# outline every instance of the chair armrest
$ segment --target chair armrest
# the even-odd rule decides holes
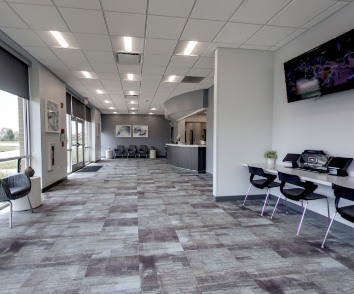
[[[7,200],[11,199],[11,193],[8,185],[5,180],[1,179],[0,180],[0,201]]]

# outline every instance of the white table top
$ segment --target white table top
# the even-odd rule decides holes
[[[259,167],[270,173],[276,174],[279,171],[287,174],[299,176],[302,180],[307,180],[319,184],[327,186],[331,186],[332,184],[336,184],[342,186],[352,188],[354,189],[354,177],[350,176],[343,177],[330,175],[326,173],[318,173],[310,171],[302,170],[295,168],[287,167],[283,165],[269,165],[265,163],[251,163],[242,165],[247,166]]]

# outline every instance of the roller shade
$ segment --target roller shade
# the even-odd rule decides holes
[[[0,89],[2,90],[23,98],[29,100],[29,85],[28,70],[28,66],[17,58],[0,47]]]
[[[66,108],[67,114],[71,115],[72,114],[71,99],[71,95],[68,93],[66,93]]]
[[[79,118],[83,120],[85,120],[85,105],[80,101],[73,97],[72,98],[72,115],[75,117]]]
[[[86,108],[86,119],[84,119],[88,122],[91,122],[91,109],[89,107],[85,106]]]

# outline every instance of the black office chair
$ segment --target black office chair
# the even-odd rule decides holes
[[[281,182],[280,187],[280,191],[283,196],[294,201],[300,201],[303,207],[303,201],[306,201],[305,207],[303,209],[302,215],[300,221],[297,232],[297,236],[299,234],[306,210],[308,205],[308,201],[322,199],[326,199],[327,203],[328,217],[329,219],[329,205],[328,200],[326,196],[315,193],[313,192],[319,187],[312,182],[307,181],[303,181],[296,175],[292,175],[280,172],[278,172],[278,176]],[[272,214],[271,218],[272,218],[276,210],[281,197],[280,195],[277,201]],[[290,184],[297,187],[285,188],[285,184]]]
[[[31,183],[30,179],[25,173],[20,173],[15,175],[10,176],[0,179],[0,202],[9,202],[10,206],[9,228],[12,228],[12,203],[11,201],[27,196],[28,202],[33,214],[33,209],[30,200],[28,196],[31,190]]]
[[[265,171],[261,168],[254,167],[248,166],[249,171],[250,175],[250,185],[247,193],[244,200],[243,205],[245,205],[246,200],[250,192],[252,186],[253,186],[259,189],[267,189],[267,192],[261,214],[263,217],[264,210],[269,198],[270,190],[272,188],[279,187],[280,185],[281,184],[273,181],[278,177],[275,175],[270,174],[263,172]],[[255,179],[255,176],[257,176],[257,179]]]
[[[135,145],[129,145],[127,153],[127,158],[129,158],[129,156],[133,156],[136,157],[137,153],[137,149]]]
[[[116,159],[119,156],[123,157],[124,155],[124,153],[125,149],[123,145],[117,145],[117,148],[114,148],[114,154]]]
[[[321,246],[323,248],[324,248],[325,242],[330,231],[333,222],[337,213],[339,213],[342,217],[348,221],[353,222],[354,222],[354,205],[350,205],[339,207],[339,203],[341,198],[349,200],[354,201],[354,189],[349,188],[333,184],[333,188],[335,197],[335,206],[336,210],[333,215],[332,219],[328,227],[325,237]]]
[[[138,150],[139,157],[143,156],[148,157],[148,149],[146,145],[140,145],[139,149]]]

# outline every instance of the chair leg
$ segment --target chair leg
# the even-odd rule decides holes
[[[288,206],[286,196],[285,198],[286,212],[287,215],[288,213]]]
[[[330,216],[329,201],[327,197],[326,198],[327,206],[328,220],[328,226],[330,223]]]
[[[12,207],[12,203],[13,202],[9,201],[10,205],[10,209],[9,220],[9,228],[12,228],[12,215],[13,211]]]
[[[305,207],[304,207],[301,219],[298,227],[297,234],[298,236],[302,225],[302,224],[306,210],[308,205],[308,201],[306,201]],[[302,203],[303,205],[303,200]]]
[[[279,193],[279,196],[275,206],[272,213],[271,218],[272,219],[277,208],[279,202],[281,198],[281,195],[283,194]]]
[[[250,184],[249,188],[246,195],[244,200],[243,205],[245,205],[246,200],[249,194],[250,190],[252,186],[252,184]]]
[[[337,213],[337,211],[335,211],[335,214],[334,212],[333,217],[330,223],[326,232],[326,234],[322,243],[321,248],[324,248],[325,242],[329,233],[333,222]]]
[[[261,214],[262,217],[264,212],[264,211],[268,201],[270,192],[270,190],[268,187],[267,192],[267,193],[264,203]]]
[[[33,212],[33,208],[31,204],[31,202],[28,195],[27,196],[28,202],[31,209],[32,214]]]

